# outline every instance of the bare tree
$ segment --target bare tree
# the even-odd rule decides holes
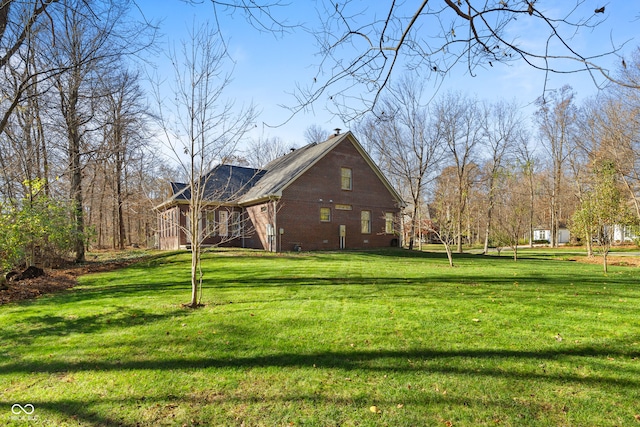
[[[305,129],[304,136],[307,143],[319,143],[327,140],[329,136],[329,132],[320,125],[310,125]]]
[[[598,214],[603,214],[595,199],[598,193],[594,190],[602,187],[606,169],[602,165],[609,165],[615,174],[615,180],[625,204],[632,208],[635,218],[640,218],[640,146],[638,142],[640,137],[640,91],[620,86],[612,86],[584,104],[580,125],[579,152],[582,158],[580,164],[583,177],[577,177],[576,182],[580,189],[579,196],[580,205],[573,216],[573,226],[575,230],[585,234],[588,254],[592,254],[591,241],[599,242],[601,252],[607,253],[602,247],[602,230],[597,225]],[[634,56],[620,67],[620,77],[630,83],[639,80],[640,74],[639,50]]]
[[[475,162],[478,148],[482,138],[482,130],[479,112],[478,103],[475,99],[470,99],[458,93],[449,93],[437,101],[435,108],[436,119],[442,128],[442,133],[446,146],[447,156],[445,161],[453,165],[455,172],[456,204],[453,213],[457,226],[457,252],[462,253],[463,235],[463,218],[471,185],[474,183],[474,172],[478,172]]]
[[[31,97],[35,92],[33,86],[59,72],[60,68],[54,64],[49,64],[45,67],[34,67],[34,56],[39,46],[55,37],[56,26],[51,26],[47,29],[43,28],[50,23],[56,12],[62,10],[65,6],[58,0],[4,0],[0,6],[0,70],[10,70],[21,69],[20,77],[14,80],[15,85],[3,86],[3,96],[0,102],[0,133],[3,132],[13,113],[24,100],[25,95]]]
[[[575,146],[575,142],[577,115],[577,108],[574,103],[574,92],[570,86],[566,85],[559,90],[551,91],[549,95],[544,98],[539,98],[537,102],[538,108],[536,116],[542,144],[548,156],[550,167],[551,186],[550,191],[550,205],[551,219],[550,223],[551,235],[551,246],[557,247],[560,218],[559,213],[560,207],[561,191],[563,187],[564,169],[567,160]]]
[[[485,178],[487,190],[486,218],[486,224],[484,236],[484,248],[483,253],[487,255],[491,229],[494,204],[499,180],[504,174],[505,168],[512,163],[516,145],[524,131],[522,118],[515,102],[508,103],[501,101],[490,105],[484,104],[482,112],[482,125],[484,129],[484,136],[483,140],[487,157]]]
[[[48,55],[49,60],[65,71],[55,76],[55,85],[59,98],[59,107],[63,120],[67,143],[69,186],[70,198],[74,204],[74,214],[76,241],[75,249],[76,261],[81,262],[85,256],[85,229],[83,183],[83,158],[96,147],[89,148],[88,133],[97,130],[101,125],[94,121],[98,100],[105,95],[100,89],[99,76],[118,64],[119,60],[126,56],[136,53],[150,45],[151,35],[148,31],[151,27],[143,25],[135,26],[128,22],[127,13],[130,4],[128,0],[112,0],[105,2],[82,0],[63,0],[64,8],[53,23],[59,23],[63,31],[56,33],[56,42],[43,51],[42,55]]]
[[[498,244],[507,246],[512,249],[514,262],[518,260],[518,246],[523,235],[527,230],[529,221],[528,214],[531,211],[528,187],[527,176],[531,171],[527,168],[520,168],[507,166],[503,171],[501,178],[496,184],[496,188],[494,204],[497,211],[497,218],[496,225],[491,231],[493,238]]]
[[[255,168],[260,168],[264,166],[268,163],[285,154],[294,147],[289,147],[278,137],[260,137],[249,141],[247,150],[245,152],[245,156],[249,165]]]
[[[610,50],[592,52],[581,49],[574,40],[576,36],[607,25],[605,7],[594,8],[593,4],[584,0],[572,0],[553,4],[535,0],[446,0],[439,2],[424,0],[416,3],[391,1],[375,2],[320,0],[316,2],[316,19],[308,19],[306,23],[291,22],[288,12],[289,3],[279,0],[211,0],[215,21],[223,23],[222,14],[241,15],[260,32],[279,35],[298,30],[309,32],[316,38],[319,61],[316,74],[310,81],[297,83],[296,103],[289,107],[293,114],[307,110],[318,101],[327,102],[346,124],[372,110],[396,76],[407,70],[438,86],[455,67],[464,67],[472,77],[479,68],[491,69],[501,64],[523,63],[540,72],[546,84],[549,74],[587,73],[600,88],[610,81],[637,88],[639,81],[626,81],[611,73],[608,68],[609,59],[620,51],[626,41],[617,44],[613,36]],[[607,11],[616,5],[606,6]]]
[[[604,7],[594,11],[592,4],[582,0],[571,1],[545,8],[543,2],[533,1],[498,0],[484,1],[475,0],[432,2],[427,0],[413,3],[391,1],[387,2],[366,3],[349,0],[337,2],[327,0],[318,3],[317,24],[310,30],[316,37],[321,60],[314,81],[301,84],[298,93],[298,111],[319,100],[325,99],[346,122],[374,108],[397,73],[407,69],[435,83],[435,87],[458,65],[466,67],[470,75],[475,75],[476,68],[490,68],[503,63],[523,62],[546,75],[550,73],[589,73],[598,86],[609,80],[619,81],[611,75],[602,59],[617,52],[623,44],[613,45],[609,52],[582,53],[573,45],[572,38],[582,31],[591,31],[605,21]],[[524,28],[536,28],[527,34]]]
[[[55,11],[54,2],[43,2],[41,10],[26,2],[7,1],[0,8],[0,46],[4,49],[0,64],[0,74],[2,81],[0,88],[0,134],[4,133],[6,138],[0,139],[0,165],[4,181],[0,190],[0,194],[4,193],[9,201],[18,201],[20,195],[33,193],[33,189],[22,187],[22,183],[44,182],[44,193],[49,195],[49,159],[47,141],[44,137],[43,124],[44,101],[43,94],[47,89],[48,85],[46,80],[60,70],[53,64],[39,61],[39,52],[48,39],[49,32],[40,20],[40,13],[48,14]],[[29,15],[32,22],[26,20]]]
[[[522,133],[516,147],[516,164],[520,170],[520,174],[523,180],[527,184],[525,185],[528,203],[526,212],[527,218],[527,228],[529,240],[529,246],[533,247],[534,222],[536,191],[536,181],[535,176],[537,171],[539,160],[536,156],[534,151],[530,145],[529,141],[529,137],[527,133]]]
[[[436,185],[432,205],[433,211],[427,225],[429,232],[433,233],[444,246],[450,266],[454,267],[453,256],[453,247],[459,239],[459,224],[456,214],[458,207],[458,195],[456,194],[457,182],[457,172],[455,167],[450,166],[443,169],[442,173],[436,178]]]
[[[179,49],[172,47],[169,54],[174,68],[174,80],[171,88],[172,110],[168,112],[159,84],[155,87],[158,106],[158,115],[164,134],[164,143],[172,151],[184,174],[188,178],[189,204],[186,232],[191,245],[191,301],[185,306],[195,308],[201,305],[203,273],[201,269],[202,243],[209,233],[201,229],[203,210],[212,195],[207,193],[208,181],[212,175],[207,173],[219,162],[233,154],[238,143],[255,120],[256,115],[253,106],[236,111],[233,102],[223,100],[222,96],[230,81],[230,75],[224,71],[225,60],[228,56],[217,29],[206,24],[192,30],[189,40],[183,42]],[[219,191],[224,194],[225,188]]]
[[[415,78],[408,76],[390,90],[389,95],[383,99],[369,119],[360,126],[367,145],[372,147],[381,166],[398,185],[407,192],[410,202],[410,213],[409,249],[413,249],[416,234],[418,230],[427,187],[436,178],[439,165],[444,155],[444,143],[443,126],[431,116],[428,107],[422,103],[424,92],[424,83]]]
[[[47,149],[42,126],[42,111],[39,100],[36,95],[37,85],[28,86],[25,92],[26,96],[19,108],[13,112],[12,119],[8,121],[4,128],[4,137],[0,143],[0,165],[5,178],[4,192],[8,196],[7,200],[16,201],[15,195],[33,194],[34,190],[27,187],[36,182],[43,182],[45,193],[49,194],[47,181],[48,157]],[[14,78],[13,82],[17,84],[23,79],[23,74],[30,72],[23,69],[19,70],[13,70]]]
[[[640,47],[627,62],[623,62],[618,71],[620,79],[627,83],[627,86],[611,86],[591,103],[588,126],[582,127],[588,131],[586,135],[591,144],[590,148],[593,152],[608,156],[615,163],[617,172],[638,218],[640,218],[640,90],[630,88],[640,82]]]
[[[102,127],[103,143],[102,151],[97,156],[105,159],[95,166],[102,164],[105,173],[103,179],[108,182],[113,194],[114,215],[112,217],[113,248],[124,249],[127,235],[125,220],[125,207],[129,196],[128,192],[129,176],[135,172],[131,169],[139,164],[140,158],[146,155],[144,148],[148,135],[146,122],[149,114],[142,89],[140,85],[140,78],[138,73],[125,70],[118,70],[113,73],[105,74],[99,77],[100,86],[106,95],[100,109],[100,121],[104,123]]]

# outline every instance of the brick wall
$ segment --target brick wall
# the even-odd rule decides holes
[[[282,239],[282,250],[292,250],[296,244],[300,244],[303,250],[340,249],[340,224],[346,227],[345,248],[362,248],[389,247],[396,235],[385,233],[385,212],[399,213],[399,209],[394,198],[353,145],[346,139],[284,190],[277,217],[278,227],[284,228]],[[352,190],[341,190],[341,167],[352,169]],[[364,209],[371,212],[371,232],[366,234],[361,233],[361,213]],[[329,222],[320,222],[320,207],[330,208],[331,218]],[[336,209],[340,204],[344,208],[351,206],[351,210]]]
[[[397,234],[385,232],[385,213],[392,213],[397,216],[400,210],[395,199],[347,137],[337,146],[284,190],[281,200],[276,203],[269,201],[258,205],[247,207],[243,216],[245,220],[245,236],[222,244],[224,245],[271,250],[291,251],[298,245],[304,250],[335,250],[341,247],[340,226],[345,226],[344,248],[349,249],[388,247],[397,241]],[[349,168],[352,172],[352,190],[341,190],[341,168]],[[370,233],[361,233],[361,211],[370,211]],[[329,208],[330,220],[324,223],[320,218],[320,208]],[[188,207],[181,205],[180,224],[185,227]],[[211,237],[204,244],[220,244],[219,237]],[[185,233],[180,233],[179,245],[187,245]],[[269,237],[267,231],[273,225],[273,237]],[[167,242],[173,246],[177,242]]]

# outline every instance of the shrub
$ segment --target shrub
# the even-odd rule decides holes
[[[73,226],[71,220],[69,205],[43,195],[33,198],[29,197],[22,200],[18,204],[0,206],[0,270],[6,271],[22,263],[29,265],[40,264],[46,264],[52,259],[66,256],[72,249]]]

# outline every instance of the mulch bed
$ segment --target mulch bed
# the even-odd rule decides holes
[[[33,299],[45,294],[60,292],[74,287],[77,283],[77,277],[85,274],[99,272],[110,271],[124,267],[136,261],[104,262],[87,263],[79,265],[71,265],[64,268],[56,269],[45,269],[45,275],[37,278],[20,280],[16,282],[6,282],[7,289],[0,290],[0,305],[23,300]]]
[[[630,256],[607,256],[607,264],[610,266],[621,266],[640,267],[640,257]],[[590,258],[586,257],[581,257],[576,259],[576,261],[584,263],[593,264],[602,264],[603,260],[601,254]]]

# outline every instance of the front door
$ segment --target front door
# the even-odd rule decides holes
[[[345,249],[346,231],[346,225],[340,225],[339,228],[339,245],[340,249]]]

